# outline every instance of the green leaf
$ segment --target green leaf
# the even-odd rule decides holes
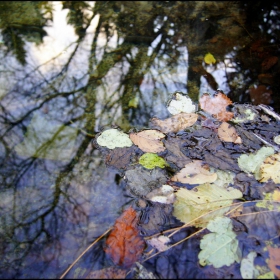
[[[152,169],[156,167],[164,168],[167,164],[164,159],[160,157],[156,154],[152,153],[144,153],[139,159],[139,163],[144,167],[148,169]]]
[[[244,195],[239,190],[231,188],[220,187],[213,184],[206,183],[199,186],[190,190],[185,189],[181,188],[175,193],[176,199],[174,206],[173,215],[184,223],[188,223],[202,215],[208,213],[213,210],[217,210],[221,207],[225,206],[229,206],[232,204],[232,200],[240,198]],[[201,226],[201,223],[207,222],[212,219],[216,216],[220,216],[224,214],[228,209],[225,207],[206,216],[197,220],[194,224]]]
[[[256,180],[260,179],[260,173],[259,175],[261,165],[266,158],[271,155],[274,154],[274,149],[270,147],[261,147],[256,154],[252,153],[248,155],[245,154],[240,156],[238,159],[238,164],[241,170],[248,173],[254,173]]]
[[[230,219],[226,217],[217,217],[208,223],[207,228],[213,233],[206,234],[201,241],[200,244],[201,251],[198,255],[200,265],[204,266],[209,264],[214,266],[215,268],[219,268],[225,265],[229,266],[235,262],[240,262],[240,250],[238,246],[238,240],[236,239],[236,235],[232,230],[232,224]]]
[[[97,142],[100,146],[104,146],[110,149],[113,149],[117,147],[129,147],[133,145],[133,143],[130,139],[128,135],[123,132],[122,132],[117,129],[109,129],[101,133],[101,135],[97,138]]]

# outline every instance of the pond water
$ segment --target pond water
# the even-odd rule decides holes
[[[147,128],[151,117],[165,118],[170,116],[165,104],[175,91],[186,93],[196,102],[205,91],[213,95],[218,88],[228,95],[232,101],[240,103],[265,104],[280,112],[280,89],[279,34],[280,22],[278,2],[252,4],[240,2],[179,2],[159,1],[119,2],[50,2],[41,1],[37,2],[1,2],[0,7],[0,177],[0,231],[1,243],[0,278],[59,278],[81,253],[112,225],[132,198],[125,195],[122,174],[116,170],[107,168],[94,140],[96,134],[107,128],[118,127],[125,132],[132,128]],[[102,269],[108,263],[100,241],[66,277],[86,277],[88,271]],[[174,269],[171,261],[163,276],[182,278],[204,277],[189,271],[182,262]],[[148,265],[157,267],[157,271],[166,266],[167,253]],[[214,59],[211,64],[204,58],[210,53]],[[186,253],[180,260],[191,258],[191,253]],[[188,250],[187,244],[177,248]]]

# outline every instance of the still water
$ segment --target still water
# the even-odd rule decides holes
[[[129,199],[124,194],[117,171],[107,169],[99,151],[93,143],[94,136],[105,128],[118,127],[127,132],[132,127],[140,128],[147,127],[150,117],[165,118],[169,116],[165,103],[176,90],[187,94],[195,101],[205,92],[213,93],[219,88],[235,102],[271,105],[278,113],[280,109],[279,80],[279,3],[250,5],[242,2],[159,2],[155,1],[123,2],[0,2],[0,178],[0,239],[0,278],[59,278],[68,267],[93,241],[110,227],[120,215]],[[106,263],[103,250],[100,243],[82,261],[67,277],[86,276],[85,271],[102,269]],[[214,56],[215,62],[207,64],[204,59],[207,52]],[[169,277],[187,278],[182,269]]]

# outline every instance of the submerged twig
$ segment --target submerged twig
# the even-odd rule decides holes
[[[280,148],[266,141],[266,140],[254,133],[253,133],[257,138],[265,144],[272,147],[273,148],[277,151],[279,152],[280,150]]]
[[[268,108],[269,107],[262,104],[259,104],[261,105],[257,105],[262,109],[268,114],[272,116],[277,120],[280,121],[280,115],[279,115],[273,111]]]
[[[113,228],[111,227],[106,231],[91,244],[82,252],[79,256],[69,267],[61,276],[59,279],[63,279],[65,276],[72,268],[81,258],[88,250],[92,247],[101,239]]]

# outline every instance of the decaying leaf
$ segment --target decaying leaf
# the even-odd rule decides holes
[[[139,234],[139,231],[137,227],[137,221],[138,219],[136,211],[131,207],[126,210],[123,213],[115,222],[114,227],[106,241],[107,246],[105,250],[106,254],[110,257],[115,264],[121,266],[125,268],[130,268],[139,258],[143,251],[145,247],[145,243],[143,239]]]
[[[126,276],[127,271],[123,269],[118,268],[113,266],[99,270],[90,272],[86,279],[124,279]]]
[[[269,258],[268,265],[271,270],[277,277],[278,278],[280,278],[280,248],[275,248],[268,246],[269,256]]]
[[[241,170],[248,173],[254,173],[257,180],[261,178],[259,173],[261,165],[266,158],[271,155],[274,154],[274,149],[270,147],[263,147],[256,152],[258,153],[252,153],[248,155],[244,154],[239,157],[238,160],[238,164]]]
[[[112,150],[107,154],[105,162],[106,162],[106,165],[112,166],[118,169],[122,169],[126,168],[130,161],[131,156],[132,152],[137,148],[135,146],[131,146],[133,147],[116,148]]]
[[[165,134],[162,133],[156,130],[145,130],[138,133],[130,133],[130,135],[129,136],[133,143],[139,147],[142,151],[146,152],[157,153],[161,152],[165,150],[165,148],[162,142],[161,143],[161,139],[165,137]]]
[[[232,112],[228,112],[225,108],[233,102],[224,94],[220,92],[218,94],[213,97],[209,97],[211,96],[205,93],[199,100],[200,105],[201,109],[211,114],[217,119],[221,121],[228,121],[232,119],[234,115]]]
[[[133,145],[133,143],[130,139],[128,135],[123,132],[122,132],[117,129],[108,129],[101,133],[101,135],[97,138],[97,142],[100,146],[104,146],[110,149],[113,149],[117,147],[129,147]]]
[[[164,159],[156,154],[152,153],[144,153],[139,159],[139,164],[140,164],[144,167],[148,169],[152,169],[156,167],[164,168],[167,164]]]
[[[162,252],[168,249],[170,247],[167,245],[166,244],[170,242],[170,238],[166,236],[162,235],[161,235],[157,237],[153,237],[152,239],[146,241],[151,245],[151,246],[155,248],[160,252]]]
[[[255,251],[248,253],[247,257],[246,257],[241,260],[240,269],[241,274],[243,279],[254,279],[258,277],[259,276],[259,272],[254,265],[254,260],[257,255],[257,254]]]
[[[208,264],[212,265],[216,268],[219,268],[225,265],[229,266],[235,262],[240,262],[240,250],[238,246],[238,241],[235,234],[232,229],[232,223],[230,218],[224,217],[217,217],[208,223],[207,228],[213,233],[206,234],[201,241],[200,244],[201,251],[198,255],[200,265],[204,266]]]
[[[226,122],[223,122],[218,129],[218,135],[221,140],[227,142],[232,142],[236,144],[240,144],[242,143],[242,139],[238,135],[235,128]]]
[[[164,133],[175,132],[177,132],[191,126],[197,121],[198,115],[194,113],[180,113],[164,120],[160,120],[156,118],[151,119],[151,123]]]
[[[166,183],[167,179],[165,175],[164,174],[164,170],[157,168],[150,170],[145,169],[141,166],[137,166],[136,168],[132,170],[128,170],[125,172],[125,176],[127,180],[127,189],[133,194],[140,197],[145,196],[153,190],[160,187],[164,184]]]
[[[162,185],[162,187],[158,188],[155,189],[146,195],[146,198],[152,201],[162,203],[169,204],[174,202],[175,199],[174,188],[168,185]]]
[[[236,189],[230,187],[226,188],[217,186],[213,184],[206,183],[195,188],[191,190],[181,188],[175,193],[176,199],[174,205],[173,215],[184,223],[188,223],[201,215],[224,206],[227,206],[232,204],[233,199],[237,199],[243,196],[242,192]],[[220,209],[224,211],[222,211],[215,213],[213,211],[213,215],[207,215],[203,218],[199,219],[200,221],[195,222],[196,225],[202,222],[208,221],[216,215],[219,216],[225,214],[223,213],[229,209],[224,209]]]
[[[280,183],[280,153],[276,154],[274,154],[266,158],[260,167],[260,178],[261,176],[260,182],[266,182],[271,179],[272,180],[277,184]]]
[[[208,169],[203,166],[203,162],[200,160],[194,160],[190,163],[186,164],[184,168],[182,169],[176,174],[171,178],[172,181],[191,184],[197,184],[210,183],[214,182],[217,178],[217,174],[215,173],[211,173]]]
[[[172,99],[167,108],[169,112],[173,115],[175,115],[181,113],[194,113],[196,110],[196,106],[189,97],[186,96],[177,92],[175,94],[175,99]]]

